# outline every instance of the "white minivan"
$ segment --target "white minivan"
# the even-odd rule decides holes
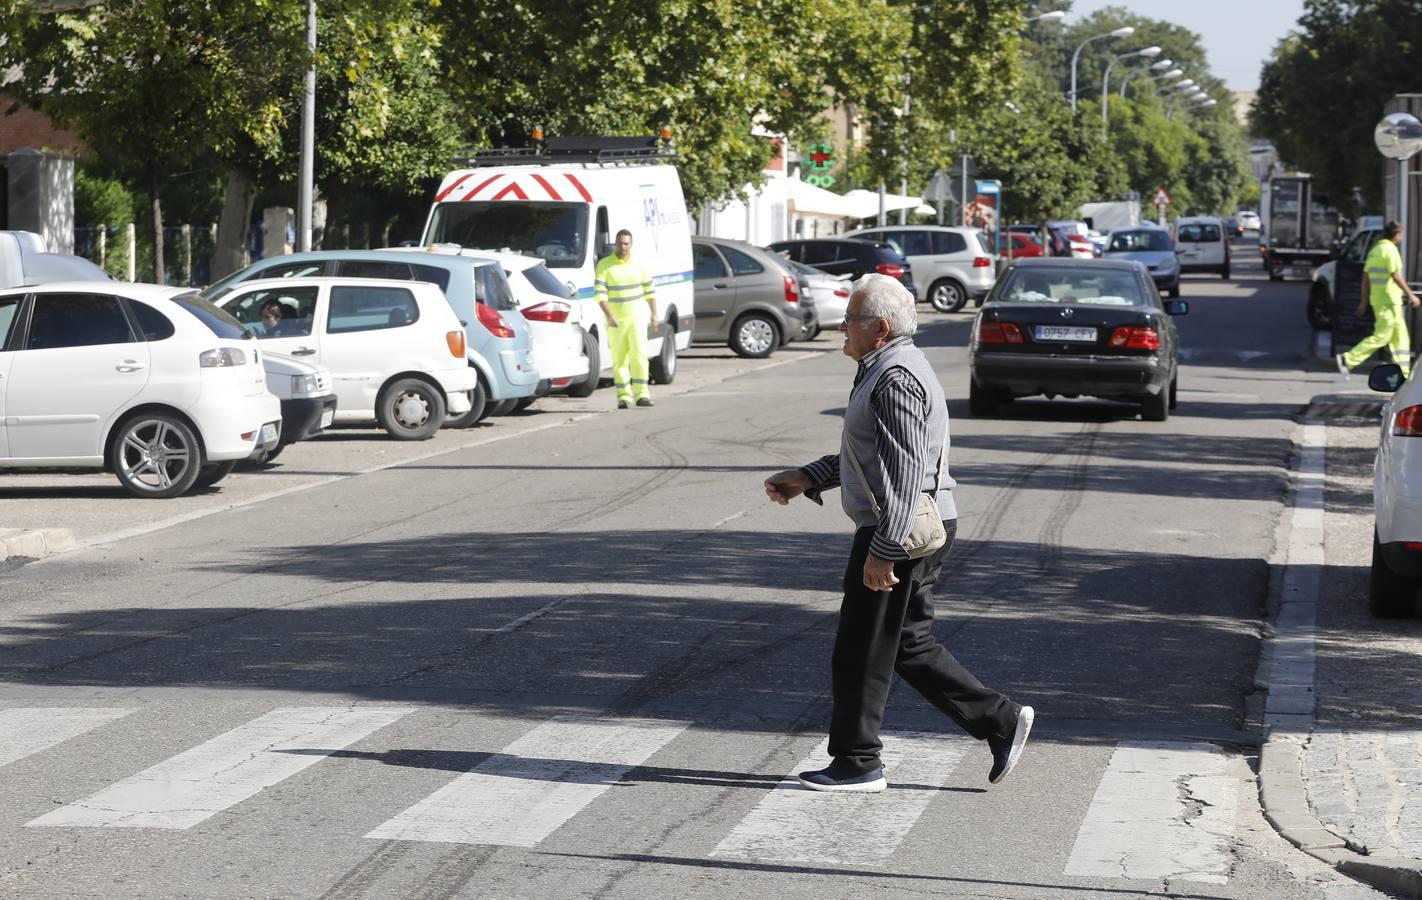
[[[612,252],[616,232],[626,229],[633,235],[633,254],[653,277],[660,321],[650,323],[648,348],[653,382],[666,384],[674,377],[677,352],[688,348],[694,323],[694,302],[691,230],[677,169],[666,162],[670,155],[654,138],[551,138],[539,150],[495,152],[471,158],[471,167],[446,174],[435,196],[423,237],[423,245],[455,244],[464,247],[507,251],[539,257],[584,307],[580,319],[588,324],[588,356],[593,371],[609,370],[611,358],[602,324],[603,315],[594,298],[594,270],[598,260]]]
[[[241,282],[217,301],[270,350],[313,362],[331,371],[338,403],[332,421],[339,423],[377,423],[396,439],[421,440],[436,434],[447,416],[468,412],[477,376],[465,361],[465,329],[438,286],[432,283],[337,277],[292,277]],[[263,313],[275,307],[280,314],[273,323]]]
[[[0,468],[100,468],[113,472],[126,491],[140,498],[169,498],[220,482],[240,460],[263,454],[278,443],[281,427],[279,400],[267,390],[261,350],[241,324],[188,289],[113,282],[57,282],[0,292]]]
[[[1174,229],[1176,245],[1182,273],[1202,272],[1215,273],[1227,280],[1230,276],[1230,252],[1227,232],[1223,220],[1217,217],[1182,217],[1176,221]]]

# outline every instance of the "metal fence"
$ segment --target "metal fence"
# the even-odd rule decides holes
[[[151,237],[147,239],[131,224],[113,226],[101,224],[96,226],[75,228],[75,254],[84,257],[104,269],[116,278],[128,281],[153,282],[155,272],[153,247]],[[216,238],[216,224],[198,226],[176,225],[164,227],[165,284],[172,286],[203,286],[210,283]]]

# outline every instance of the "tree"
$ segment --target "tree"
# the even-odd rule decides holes
[[[1422,61],[1422,8],[1412,0],[1308,0],[1296,34],[1281,41],[1262,70],[1260,87],[1250,114],[1255,133],[1272,141],[1286,164],[1310,172],[1318,188],[1346,213],[1359,213],[1354,191],[1361,191],[1367,209],[1382,208],[1381,160],[1371,136],[1389,98],[1415,84],[1415,74]]]

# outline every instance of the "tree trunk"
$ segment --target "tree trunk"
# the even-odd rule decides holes
[[[149,166],[149,189],[152,211],[152,220],[154,236],[154,283],[161,285],[165,283],[163,225],[160,194],[160,183],[156,167]]]
[[[253,207],[256,196],[256,186],[245,172],[234,170],[228,173],[224,202],[218,225],[218,230],[210,276],[214,282],[248,265],[247,241]]]

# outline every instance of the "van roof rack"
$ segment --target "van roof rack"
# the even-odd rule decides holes
[[[565,137],[552,137],[531,147],[515,148],[483,148],[456,155],[456,162],[471,165],[537,165],[555,163],[605,163],[650,164],[675,157],[675,152],[669,142],[664,142],[653,136],[641,137],[569,136]]]

